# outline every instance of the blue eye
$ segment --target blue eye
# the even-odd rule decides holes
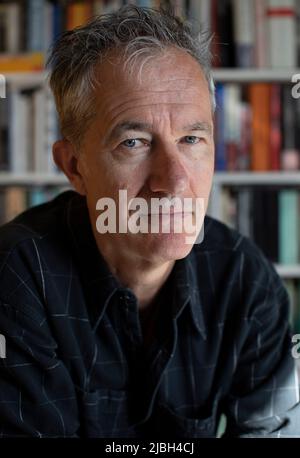
[[[128,147],[131,148],[137,145],[136,144],[137,139],[128,139],[123,142],[122,143],[123,145]]]
[[[196,136],[185,136],[184,138],[188,144],[195,144],[199,142],[200,140],[200,138]]]
[[[125,147],[131,149],[138,148],[146,146],[146,144],[144,140],[143,139],[135,138],[130,138],[125,140],[120,144]]]

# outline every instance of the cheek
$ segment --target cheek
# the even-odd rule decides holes
[[[207,198],[209,195],[211,189],[213,177],[214,169],[214,165],[212,161],[208,163],[203,163],[192,171],[191,180],[191,187],[194,195],[199,197],[203,197]]]
[[[110,197],[116,200],[117,202],[119,194],[119,190],[126,190],[129,197],[130,196],[136,196],[144,185],[146,179],[145,176],[145,171],[143,166],[138,166],[134,167],[123,164],[121,166],[113,163],[113,161],[102,161],[96,165],[91,173],[89,187],[96,199],[103,197]]]
[[[134,165],[136,166],[121,164],[123,165],[112,168],[110,175],[110,179],[113,184],[114,188],[118,190],[121,189],[126,189],[129,195],[136,195],[139,191],[144,185],[147,179],[147,168],[145,164]]]

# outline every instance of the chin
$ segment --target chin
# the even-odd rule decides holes
[[[150,234],[144,235],[145,238],[141,244],[141,250],[144,256],[148,256],[146,258],[159,259],[162,261],[171,261],[181,259],[186,257],[190,252],[193,246],[193,243],[187,243],[186,238],[191,236],[184,234],[164,234]],[[193,238],[196,240],[196,237]]]

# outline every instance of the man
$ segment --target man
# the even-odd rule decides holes
[[[166,12],[128,6],[63,35],[54,46],[49,61],[51,72],[50,85],[54,93],[63,137],[53,145],[54,159],[76,190],[63,193],[49,203],[30,209],[0,229],[0,331],[6,340],[7,356],[1,360],[0,385],[0,436],[79,437],[215,437],[221,413],[227,416],[226,436],[271,436],[300,435],[298,405],[299,395],[288,324],[288,297],[273,268],[251,242],[213,219],[206,217],[204,223],[204,240],[198,244],[199,224],[194,227],[193,244],[187,242],[187,228],[175,232],[175,226],[186,221],[188,213],[203,224],[194,204],[200,200],[206,210],[212,182],[214,163],[213,123],[214,93],[210,67],[209,40],[205,34],[194,35],[189,26]],[[128,201],[151,203],[152,198],[193,202],[189,210],[166,211],[167,203],[157,213],[159,231],[119,230],[123,215],[128,224],[134,212],[120,203],[120,190],[125,191]],[[106,231],[99,210],[108,210],[101,199],[115,203],[118,230]],[[156,212],[149,208],[138,216],[147,225]],[[168,231],[163,231],[163,216],[170,223]]]

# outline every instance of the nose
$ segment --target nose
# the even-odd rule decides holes
[[[182,161],[182,158],[177,150],[176,146],[167,147],[161,144],[153,150],[149,180],[149,186],[151,191],[154,192],[168,193],[174,196],[183,194],[186,190],[189,183],[189,179],[187,171]]]

